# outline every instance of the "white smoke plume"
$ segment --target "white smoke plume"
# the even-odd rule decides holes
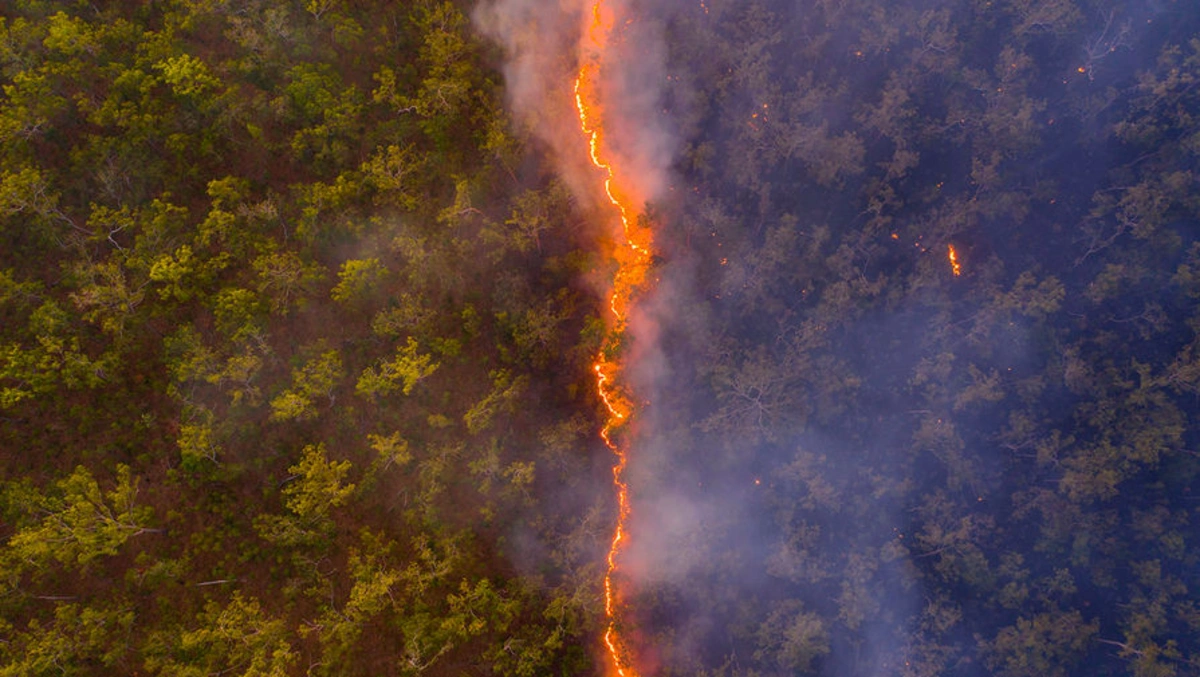
[[[472,19],[481,32],[501,46],[507,56],[503,69],[509,106],[520,126],[547,145],[557,169],[585,205],[607,204],[602,191],[603,174],[591,165],[575,106],[573,84],[582,58],[581,40],[594,8],[591,0],[496,0],[480,4]],[[627,0],[603,0],[600,5],[618,19],[602,57],[598,84],[602,123],[605,129],[603,157],[612,164],[621,192],[630,196],[637,208],[663,198],[677,145],[661,106],[666,74],[666,53],[659,21]]]
[[[598,156],[611,168],[614,192],[636,220],[649,206],[667,201],[678,144],[663,103],[668,80],[663,21],[633,0],[489,0],[480,5],[473,18],[477,27],[504,49],[506,60],[503,66],[508,106],[526,133],[542,142],[557,172],[572,189],[585,215],[619,247],[624,238],[619,211],[610,204],[604,188],[605,172],[593,165],[576,105],[575,84],[581,65],[595,66],[592,95],[587,98],[589,124],[603,129]],[[663,454],[648,448],[654,438],[655,417],[638,418],[634,438],[623,440],[628,459],[627,474],[634,503],[627,548],[622,551],[618,566],[620,597],[628,599],[643,586],[660,583],[658,572],[673,570],[672,579],[684,573],[649,555],[658,552],[638,545],[641,539],[658,540],[660,536],[685,540],[696,531],[695,511],[670,504],[670,497],[640,503],[639,493],[649,498],[664,463]],[[660,342],[660,325],[672,323],[665,296],[673,296],[671,280],[662,280],[657,290],[647,291],[630,312],[628,349],[618,379],[623,387],[632,387],[635,402],[651,396],[669,376]],[[598,47],[587,36],[597,10],[612,24],[606,40]],[[650,518],[646,511],[685,518],[691,525]],[[649,277],[669,277],[665,265]]]

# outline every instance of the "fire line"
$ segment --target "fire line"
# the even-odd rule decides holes
[[[635,293],[646,280],[651,261],[651,235],[648,229],[638,225],[631,197],[621,190],[619,177],[610,159],[605,158],[603,111],[597,85],[615,22],[615,12],[605,6],[605,0],[594,0],[580,46],[580,63],[574,83],[575,102],[581,131],[588,142],[589,157],[593,165],[604,172],[604,193],[620,217],[623,240],[613,254],[617,267],[611,285],[609,304],[612,315],[612,325],[593,363],[597,392],[608,413],[600,434],[602,440],[616,458],[613,470],[613,483],[618,504],[617,519],[607,557],[607,566],[603,582],[607,624],[603,639],[614,668],[620,677],[635,677],[636,673],[628,659],[626,646],[619,629],[619,602],[614,582],[620,552],[625,545],[627,521],[632,513],[624,475],[628,459],[626,451],[613,435],[634,414],[634,406],[620,388],[617,380],[622,370],[617,353],[628,323],[628,312]]]
[[[948,245],[948,259],[951,265],[952,274],[956,277],[961,275],[961,266],[958,260],[956,249],[953,245]]]

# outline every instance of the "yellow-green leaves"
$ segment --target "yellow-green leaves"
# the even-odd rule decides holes
[[[353,466],[349,461],[332,461],[328,459],[324,443],[304,446],[300,460],[287,469],[291,476],[286,479],[283,487],[284,503],[288,510],[286,514],[260,514],[254,520],[254,527],[262,537],[276,545],[285,546],[311,545],[319,542],[333,531],[331,510],[346,503],[355,492],[356,484],[344,482]]]
[[[61,215],[58,209],[58,195],[51,190],[48,178],[38,169],[26,167],[16,171],[4,170],[0,172],[0,217],[18,214],[34,215],[45,218]]]
[[[82,349],[78,338],[71,333],[70,317],[60,305],[47,299],[30,316],[26,330],[30,340],[24,343],[0,344],[0,408],[11,406],[24,399],[53,391],[61,385],[68,388],[95,387],[104,382],[104,375],[113,358],[108,354],[92,357]]]
[[[161,298],[165,299],[174,298],[179,301],[185,301],[189,299],[193,292],[188,279],[195,271],[197,263],[194,259],[191,247],[187,245],[182,245],[172,254],[165,254],[155,261],[150,270],[149,275],[150,279],[163,285],[158,291]]]
[[[399,433],[395,432],[386,437],[374,434],[368,435],[368,440],[371,448],[378,453],[378,457],[382,470],[386,470],[393,465],[404,467],[412,460],[412,454],[407,440],[403,439]]]
[[[342,0],[305,0],[305,10],[319,21],[326,12],[341,10]]]
[[[341,358],[336,350],[328,350],[309,360],[301,367],[293,371],[293,385],[271,401],[272,419],[279,421],[313,418],[316,414],[315,405],[317,398],[324,397],[332,402],[334,389],[343,375]]]
[[[330,294],[333,300],[344,303],[353,303],[367,297],[376,287],[386,272],[385,268],[377,257],[368,259],[352,259],[344,262],[338,274],[339,281]]]
[[[507,370],[499,370],[492,373],[493,385],[491,392],[464,414],[463,420],[471,434],[477,434],[489,428],[495,415],[503,410],[511,410],[516,404],[528,385],[529,379],[526,375],[515,376]]]
[[[294,478],[284,487],[285,503],[294,514],[306,520],[320,519],[327,516],[330,508],[342,506],[350,497],[356,488],[355,484],[346,484],[344,481],[352,466],[349,461],[331,461],[327,458],[324,444],[306,445],[300,462],[287,468]]]
[[[53,490],[44,495],[34,495],[29,508],[44,517],[37,523],[18,529],[7,544],[18,558],[36,566],[42,566],[53,561],[70,566],[82,566],[101,556],[114,555],[129,538],[149,531],[146,524],[150,516],[150,509],[136,506],[137,484],[128,466],[118,465],[115,487],[104,491],[87,468],[79,465],[70,476],[56,483]]]
[[[213,414],[206,410],[200,410],[194,420],[181,425],[177,441],[184,468],[196,467],[205,460],[217,463],[221,448],[217,441],[213,426]]]
[[[5,640],[0,646],[1,674],[7,677],[56,674],[60,675],[83,674],[87,670],[105,668],[104,672],[112,671],[127,649],[127,638],[134,625],[136,615],[129,607],[103,608],[99,609],[70,603],[55,606],[52,620],[44,622],[34,619],[18,632],[0,622],[0,631],[4,632]]]
[[[253,291],[242,288],[228,288],[218,293],[214,299],[213,310],[218,330],[235,341],[250,336],[261,329],[264,306],[259,298]]]
[[[240,675],[260,677],[285,677],[299,657],[287,641],[288,629],[284,621],[270,617],[255,597],[248,598],[236,591],[232,599],[223,607],[215,602],[210,602],[200,617],[201,624],[197,629],[184,632],[179,638],[179,650],[176,655],[165,659],[148,661],[148,665],[162,674],[187,675],[235,672]]]
[[[200,95],[219,86],[219,81],[210,71],[205,63],[197,58],[184,53],[156,63],[154,69],[161,73],[163,79],[176,95],[188,97]]]
[[[420,170],[424,169],[424,162],[411,147],[403,147],[393,144],[383,148],[378,148],[369,160],[360,166],[366,182],[376,190],[376,202],[383,204],[391,204],[406,209],[413,209],[419,204],[412,186],[419,181]]]
[[[377,367],[369,367],[363,371],[356,386],[356,391],[361,395],[374,397],[381,395],[386,395],[399,390],[406,395],[410,394],[416,384],[436,371],[441,364],[433,361],[431,354],[419,354],[419,346],[415,338],[409,337],[405,346],[398,349],[394,359],[381,362]]]
[[[135,281],[117,261],[81,262],[75,270],[80,279],[80,288],[69,296],[76,307],[83,312],[84,319],[98,324],[105,332],[117,336],[123,335],[134,311],[144,301],[144,282]]]
[[[258,289],[268,297],[273,311],[279,313],[287,313],[293,305],[303,299],[303,294],[320,276],[320,269],[316,266],[306,263],[296,253],[289,251],[269,253],[255,259],[252,264],[258,280]]]

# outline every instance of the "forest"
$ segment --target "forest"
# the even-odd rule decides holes
[[[617,508],[592,363],[608,336],[609,237],[551,142],[519,111],[511,57],[484,10],[518,0],[10,0],[0,10],[0,676],[607,675],[603,579]],[[1175,0],[624,0],[629,26],[652,27],[664,71],[650,89],[668,184],[642,217],[655,234],[654,286],[642,291],[625,374],[641,406],[629,436],[630,535],[617,576],[629,662],[643,676],[1184,677],[1200,673],[1200,37],[1200,5]],[[518,2],[577,30],[585,2]]]

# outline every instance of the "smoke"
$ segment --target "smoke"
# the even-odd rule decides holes
[[[572,190],[585,215],[607,228],[607,239],[621,246],[625,236],[620,213],[605,194],[605,172],[594,165],[582,127],[573,87],[581,68],[589,68],[589,91],[585,93],[589,126],[599,129],[598,158],[611,169],[612,194],[623,203],[631,220],[645,219],[652,206],[669,200],[672,167],[679,144],[664,106],[667,55],[662,22],[644,7],[620,0],[596,3],[586,0],[499,0],[481,4],[473,17],[477,27],[505,50],[504,73],[509,108],[528,135],[540,140],[560,176]],[[636,502],[631,547],[621,553],[616,582],[619,598],[627,600],[642,590],[681,581],[689,575],[687,563],[705,561],[702,555],[687,552],[706,520],[720,515],[701,516],[704,508],[685,494],[659,485],[658,477],[672,477],[671,458],[677,451],[655,442],[662,422],[653,416],[642,420],[640,411],[635,439],[622,439],[629,456],[628,472]],[[622,389],[629,388],[635,400],[643,401],[667,390],[661,385],[671,380],[671,363],[663,344],[663,328],[677,326],[672,299],[684,298],[691,286],[679,272],[688,270],[685,257],[674,265],[661,266],[650,273],[652,288],[631,310],[620,379]],[[656,661],[635,645],[639,666],[646,667]],[[638,544],[639,538],[659,545],[651,549]]]
[[[706,435],[695,425],[696,366],[720,360],[703,279],[713,274],[712,264],[688,245],[689,233],[719,229],[692,215],[697,224],[655,224],[656,251],[664,258],[651,273],[653,287],[632,307],[622,381],[630,387],[639,405],[636,431],[625,443],[629,460],[626,474],[633,508],[616,578],[629,647],[642,674],[702,672],[725,661],[735,648],[757,638],[771,660],[801,671],[832,651],[829,669],[837,669],[852,654],[856,675],[882,669],[897,647],[895,611],[909,609],[912,592],[903,573],[876,576],[873,569],[855,573],[860,579],[889,579],[894,590],[873,595],[887,599],[881,612],[863,601],[862,647],[829,646],[829,632],[809,609],[836,616],[828,589],[832,572],[790,571],[785,560],[804,553],[782,551],[772,538],[777,518],[805,488],[770,485],[768,470],[788,463],[800,442],[778,443],[765,450],[761,441],[747,437],[730,445],[729,435]],[[602,4],[615,26],[600,55],[586,41],[592,5],[584,0],[498,0],[482,4],[473,17],[478,28],[502,47],[506,58],[503,66],[509,107],[527,134],[538,140],[589,216],[607,223],[614,241],[621,241],[619,217],[603,193],[603,173],[591,164],[571,89],[581,63],[597,63],[596,113],[603,127],[601,155],[612,166],[615,189],[643,216],[648,203],[676,220],[688,211],[673,185],[673,168],[683,141],[669,120],[698,127],[685,64],[672,74],[664,35],[672,10],[623,1]],[[890,540],[902,523],[881,519],[867,539]],[[806,440],[829,457],[852,452],[829,440]],[[869,494],[873,487],[858,487],[847,470],[838,493]],[[825,506],[813,514],[834,513],[824,528],[836,531],[837,510]],[[831,478],[851,465],[839,462],[823,469]],[[776,609],[780,585],[792,601]],[[780,636],[775,626],[796,629]],[[843,597],[868,596],[851,589]]]
[[[504,49],[505,59],[503,66],[508,103],[517,121],[528,134],[544,143],[557,170],[585,206],[608,205],[602,189],[603,177],[589,160],[586,139],[581,135],[572,86],[581,62],[597,55],[587,54],[582,40],[592,15],[592,3],[585,0],[501,0],[481,3],[473,15],[475,26]],[[597,97],[603,109],[598,112],[605,129],[603,154],[613,167],[618,188],[637,206],[662,199],[668,185],[669,167],[673,161],[677,144],[662,107],[666,55],[661,23],[629,2],[607,0],[603,5],[605,12],[621,19],[599,59],[600,75]]]
[[[1038,525],[1029,509],[1011,517],[1026,480],[1046,483],[1046,470],[996,447],[1019,449],[1033,417],[1009,417],[1026,404],[1066,431],[1070,415],[1051,410],[1072,394],[1034,377],[1056,360],[1041,310],[1015,311],[996,300],[1054,291],[1043,269],[1078,249],[1051,246],[1047,238],[1067,239],[1038,214],[1071,220],[1061,205],[1073,199],[1085,214],[1113,146],[1098,143],[1120,109],[1117,92],[1153,63],[1173,22],[1160,20],[1166,3],[1133,3],[1116,10],[1025,15],[1009,3],[914,0],[900,3],[750,2],[650,3],[604,0],[614,27],[600,54],[587,46],[591,4],[583,0],[496,0],[480,6],[474,21],[503,48],[509,106],[530,137],[538,139],[590,221],[621,242],[619,217],[603,193],[603,173],[590,163],[571,88],[581,63],[598,65],[595,99],[617,191],[653,222],[656,255],[651,287],[632,307],[620,381],[636,396],[638,410],[626,474],[633,509],[615,583],[625,602],[622,626],[642,674],[976,675],[989,669],[989,639],[1013,616],[1079,603],[1057,588],[1030,607],[1009,608],[1028,576],[1064,566],[1030,549]],[[954,244],[964,265],[962,277],[949,276],[946,245]],[[1042,111],[1014,128],[1011,111]],[[1059,191],[1043,174],[1070,177]],[[1026,284],[1013,276],[1026,268],[1037,272]],[[1082,170],[1085,146],[1097,166]]]
[[[572,78],[580,8],[579,3],[568,0],[500,0],[492,3],[480,3],[472,18],[479,29],[503,48],[506,58],[503,68],[508,102],[516,118],[526,129],[548,144],[562,158],[579,156],[573,149],[578,143],[572,137],[574,122],[569,87],[565,86]]]

